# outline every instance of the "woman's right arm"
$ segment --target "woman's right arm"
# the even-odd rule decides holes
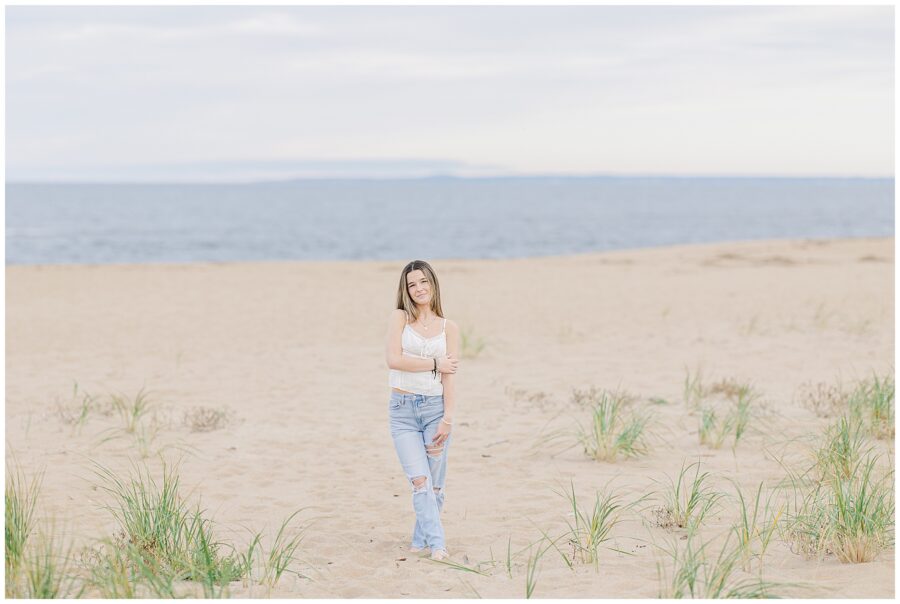
[[[386,362],[390,369],[413,372],[425,372],[434,370],[434,360],[430,358],[421,358],[402,355],[402,333],[406,320],[404,310],[396,309],[392,312],[389,322],[386,347]],[[438,358],[438,371],[442,373],[455,373],[458,361],[447,357]]]

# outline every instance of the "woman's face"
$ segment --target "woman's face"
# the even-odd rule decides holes
[[[415,304],[429,304],[431,297],[431,285],[423,271],[417,269],[408,273],[406,278],[408,293]]]

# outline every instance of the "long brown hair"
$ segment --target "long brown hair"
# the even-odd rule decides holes
[[[436,274],[432,268],[427,262],[420,260],[414,260],[406,265],[401,274],[397,297],[396,307],[406,311],[412,318],[411,322],[418,320],[418,310],[417,306],[409,294],[407,283],[407,277],[409,273],[415,270],[421,270],[432,286],[432,295],[430,303],[431,310],[439,317],[444,317],[441,304],[439,283]]]

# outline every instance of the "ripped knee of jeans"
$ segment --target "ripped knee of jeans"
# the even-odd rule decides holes
[[[428,484],[428,480],[426,476],[418,476],[410,479],[412,486],[414,495],[427,492]]]

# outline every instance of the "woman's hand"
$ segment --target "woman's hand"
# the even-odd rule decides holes
[[[443,373],[456,373],[458,363],[458,359],[452,358],[452,355],[448,353],[446,356],[437,359],[437,368],[438,372]]]
[[[440,421],[435,435],[432,441],[434,447],[442,447],[449,436],[451,431],[451,426],[442,420]]]

